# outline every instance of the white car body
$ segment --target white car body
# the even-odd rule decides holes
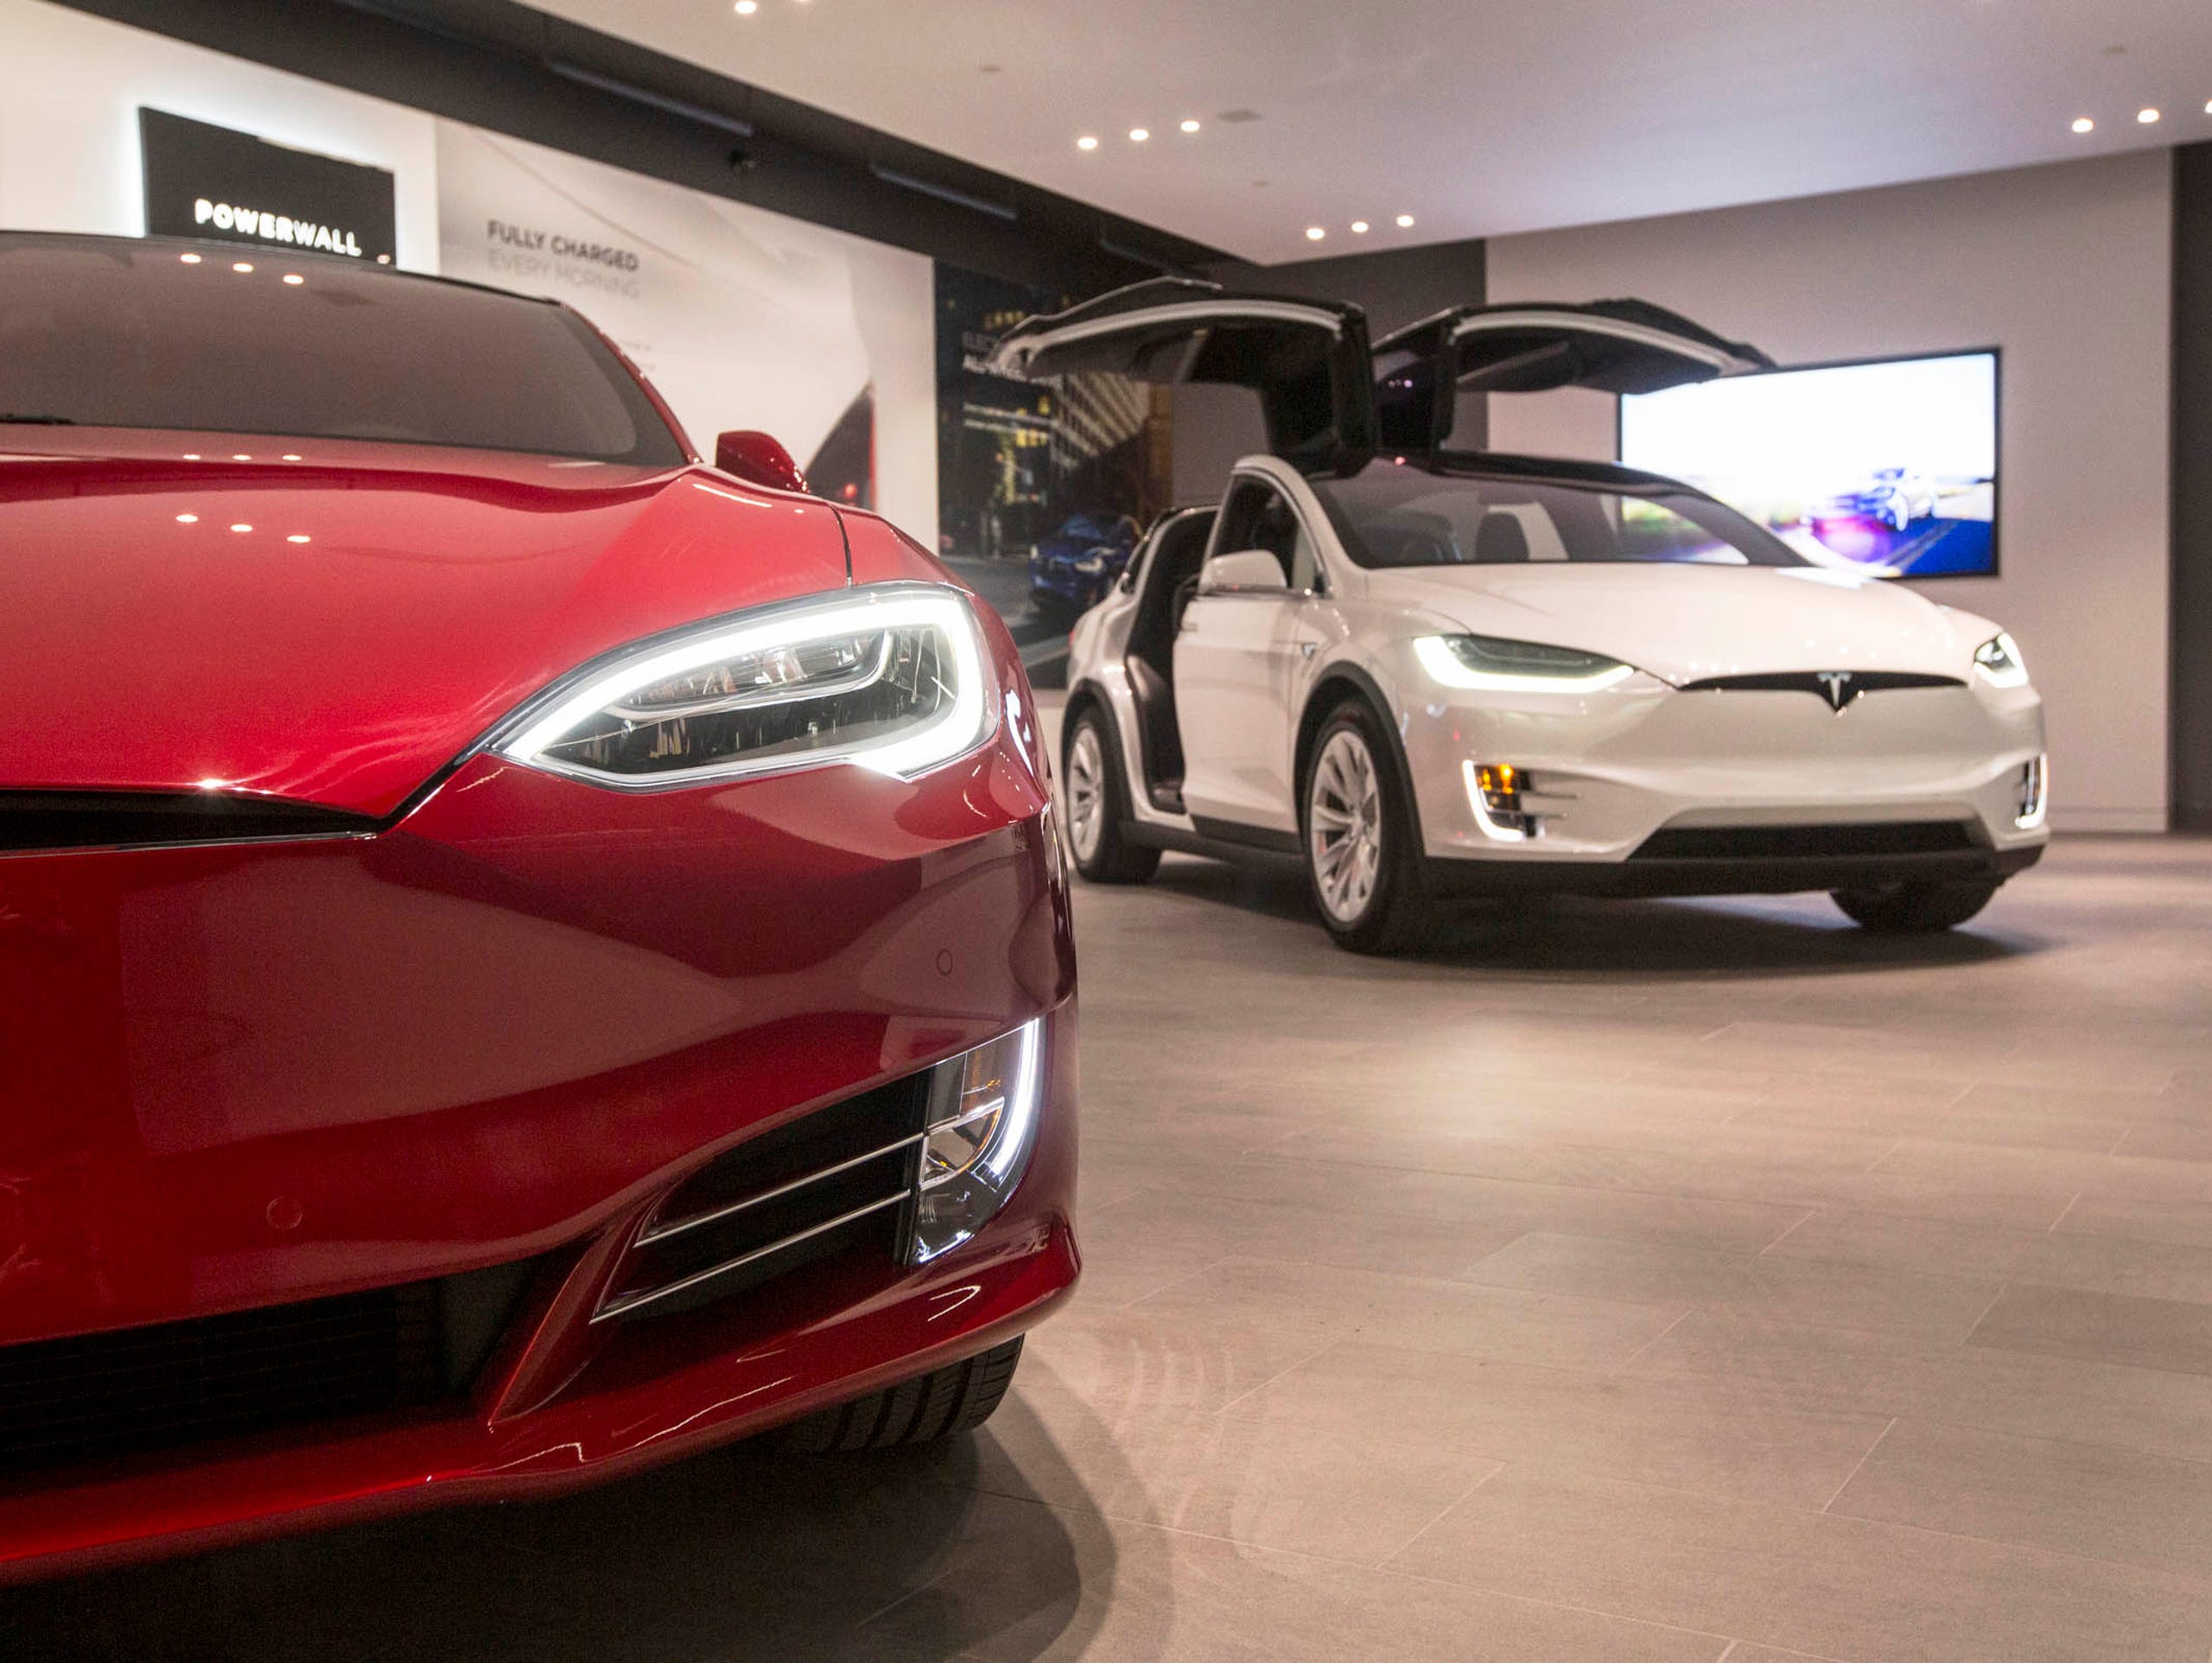
[[[1108,804],[1124,841],[1151,847],[1303,854],[1315,736],[1322,717],[1346,699],[1364,700],[1383,720],[1409,795],[1432,894],[1535,891],[1656,894],[1860,888],[1919,880],[1994,884],[2033,861],[2047,838],[2042,703],[1999,625],[1876,576],[1807,564],[1737,564],[1570,558],[1538,511],[1478,505],[1479,520],[1520,515],[1500,564],[1452,543],[1452,563],[1397,566],[1356,558],[1344,486],[1395,468],[1421,506],[1459,491],[1573,490],[1609,502],[1616,526],[1640,490],[1720,517],[1729,512],[1680,484],[1590,465],[1458,454],[1281,443],[1285,404],[1269,407],[1281,454],[1250,455],[1236,467],[1222,513],[1185,510],[1154,528],[1118,588],[1077,624],[1071,643],[1069,724],[1093,706],[1110,713],[1123,800]],[[1438,644],[1465,637],[1567,650],[1612,667],[1575,676],[1467,673]],[[1262,502],[1275,555],[1252,553],[1230,530]],[[1135,308],[1154,333],[1124,367],[1161,373],[1160,309]],[[1514,797],[1486,797],[1475,771],[1509,766],[1524,788]],[[1066,314],[1095,342],[1117,321]],[[1517,390],[1530,384],[1525,352],[1507,368]],[[1174,627],[1174,587],[1197,583]],[[1340,405],[1336,439],[1363,413]],[[1522,328],[1528,310],[1491,309]]]

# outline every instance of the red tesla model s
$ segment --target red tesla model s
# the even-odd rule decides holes
[[[410,1504],[535,1494],[786,1423],[802,1447],[858,1450],[947,1434],[990,1412],[1031,1325],[1073,1284],[1074,957],[1031,695],[1004,627],[883,520],[768,485],[775,447],[732,435],[710,469],[627,361],[571,310],[481,288],[226,244],[0,233],[0,1574],[79,1566]]]

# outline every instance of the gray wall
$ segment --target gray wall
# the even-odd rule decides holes
[[[2168,818],[2171,474],[2173,152],[2157,151],[1703,213],[1491,240],[1489,290],[1497,301],[1639,295],[1763,346],[1786,364],[1994,346],[2004,351],[1999,577],[1932,581],[1917,587],[1934,600],[1996,619],[2018,638],[2048,703],[2056,825],[2082,830],[2163,830]],[[1580,395],[1493,400],[1491,440],[1499,448],[1610,458],[1615,441],[1611,399]],[[2194,568],[2212,589],[2212,562],[2198,498]],[[2212,629],[2202,589],[2189,619],[2197,651]],[[2202,302],[2192,361],[2204,369]]]
[[[1231,262],[1209,269],[1207,275],[1230,287],[1255,292],[1350,301],[1366,309],[1371,335],[1376,339],[1457,304],[1481,303],[1485,291],[1484,244],[1478,240],[1343,257],[1263,268]],[[1265,447],[1256,398],[1241,390],[1184,386],[1174,392],[1175,495],[1179,503],[1217,500],[1229,470],[1239,458]],[[1472,447],[1483,443],[1481,406],[1472,403],[1461,412],[1454,443]]]

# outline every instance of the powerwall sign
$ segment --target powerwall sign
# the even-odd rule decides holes
[[[396,257],[396,193],[391,172],[279,145],[250,134],[143,107],[139,114],[147,232],[302,250],[391,264]]]

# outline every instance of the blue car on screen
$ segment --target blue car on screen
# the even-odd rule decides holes
[[[1069,615],[1079,613],[1101,600],[1122,574],[1140,538],[1140,528],[1128,515],[1077,514],[1036,544],[1030,559],[1031,600],[1037,611]]]

